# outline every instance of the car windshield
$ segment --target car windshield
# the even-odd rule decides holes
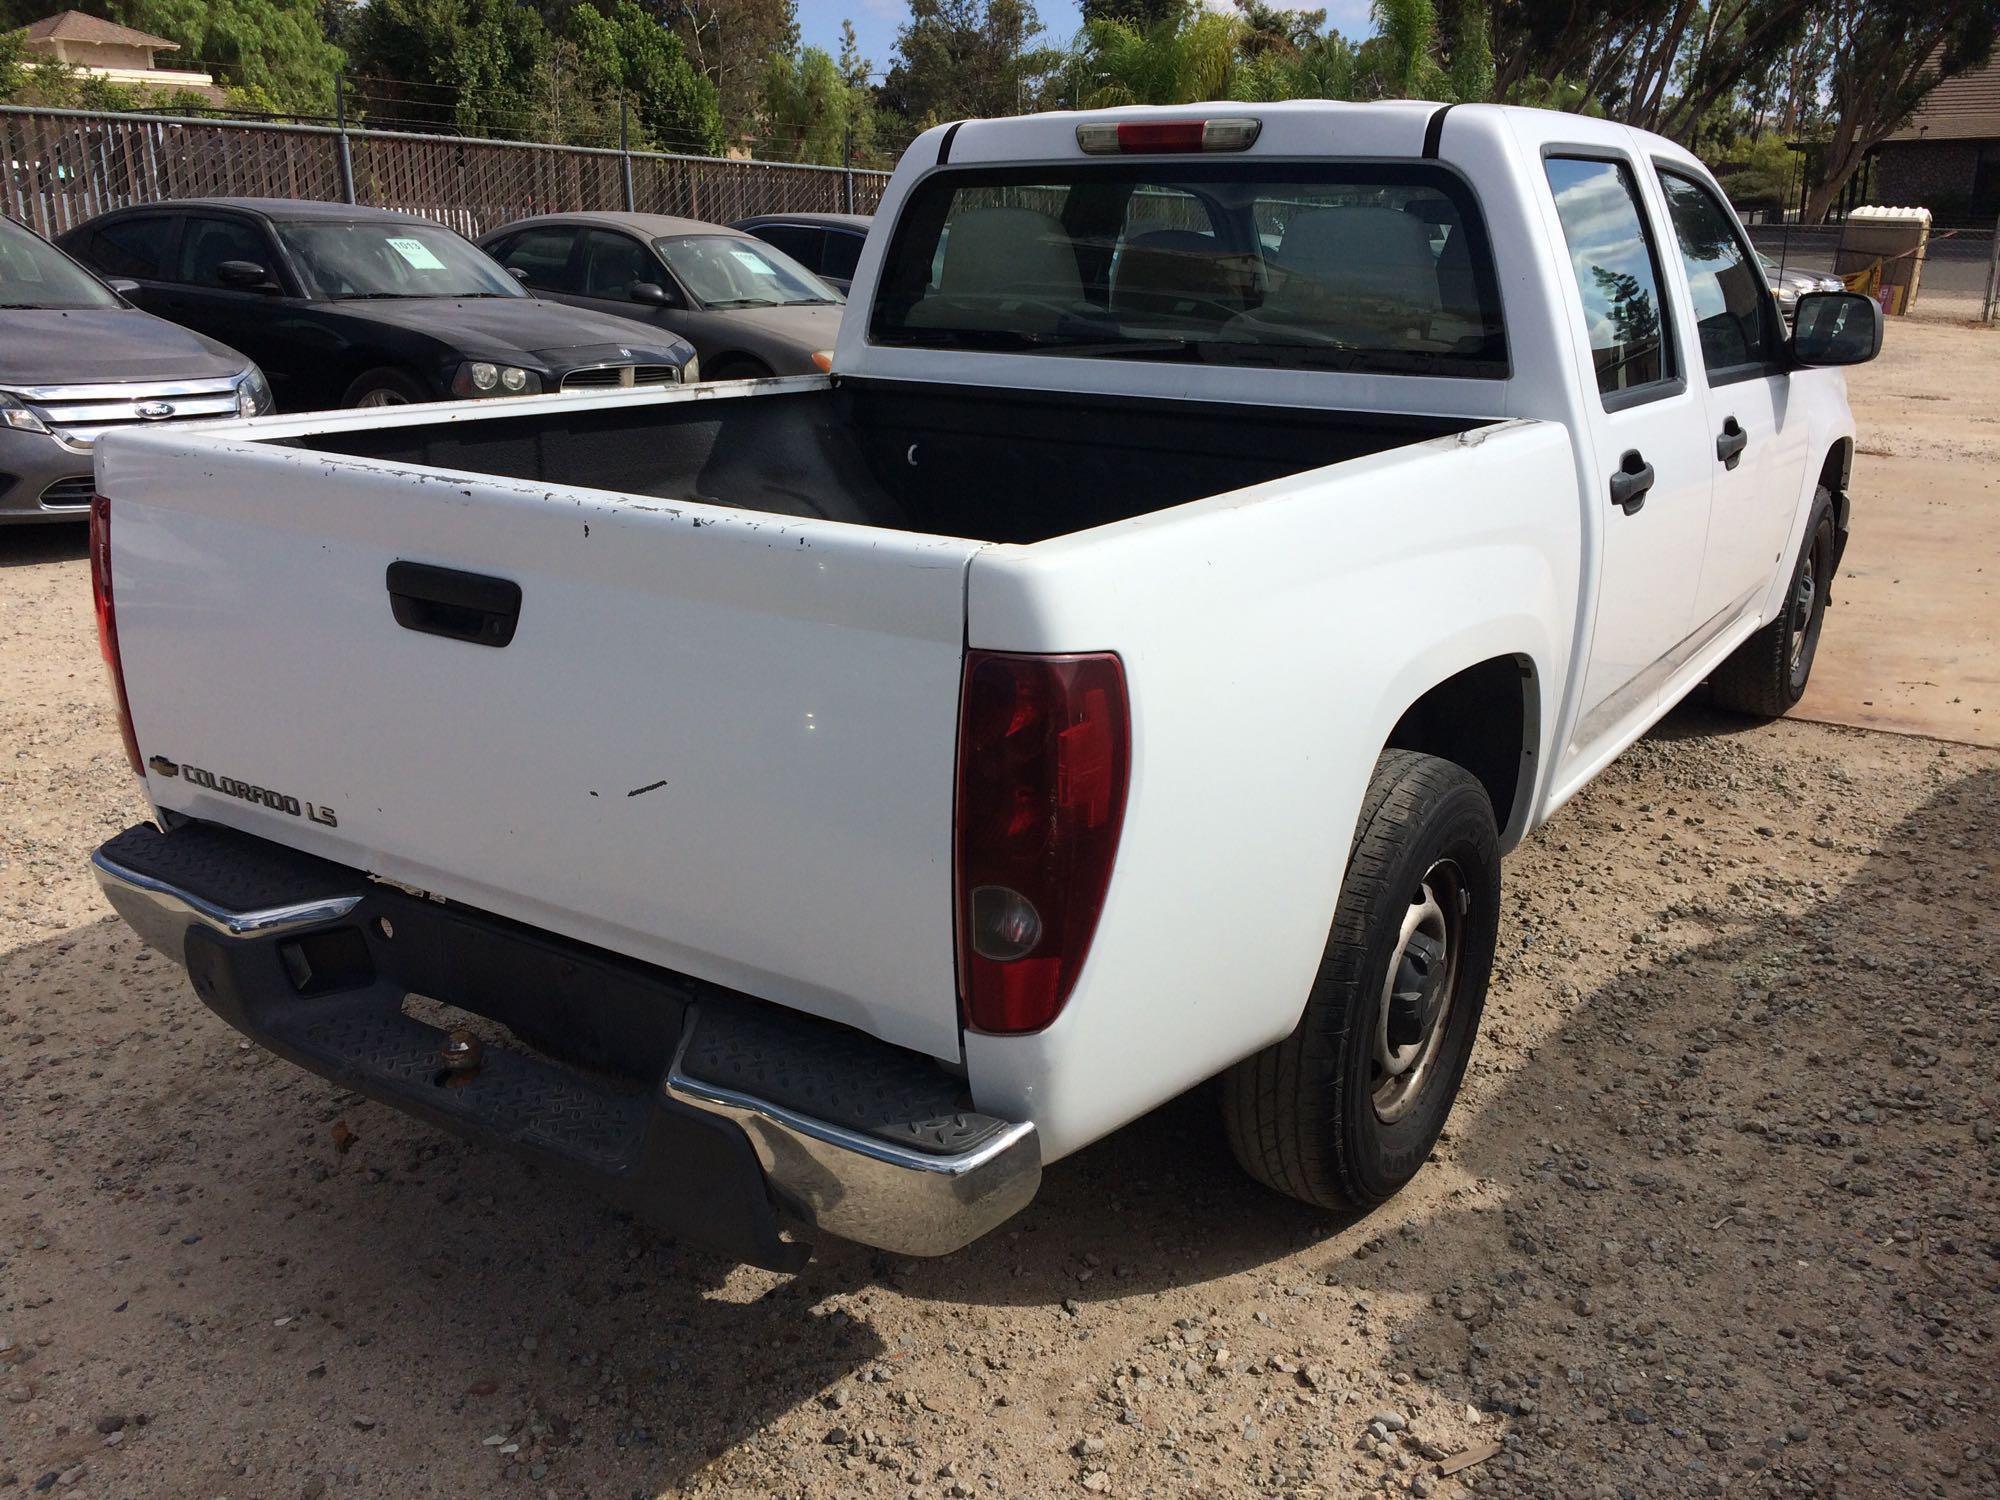
[[[0,219],[0,308],[36,308],[57,309],[110,308],[120,303],[101,283],[47,243],[25,229]]]
[[[444,297],[521,297],[527,295],[504,269],[460,236],[439,226],[394,222],[359,221],[318,223],[298,222],[279,225],[279,234],[301,269],[322,295],[333,300]]]
[[[691,235],[655,240],[655,249],[698,302],[708,309],[840,303],[840,294],[783,252],[749,236]]]
[[[1305,369],[1496,378],[1508,372],[1499,298],[1483,225],[1468,187],[1447,170],[1420,164],[1126,163],[935,173],[911,196],[886,257],[869,335],[878,344]]]

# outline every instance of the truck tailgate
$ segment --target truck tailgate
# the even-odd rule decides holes
[[[967,565],[978,543],[358,461],[227,436],[115,436],[100,448],[123,667],[149,791],[156,805],[274,839],[400,883],[846,1023],[938,1057],[958,1056],[951,866],[953,788]],[[504,581],[520,588],[517,626],[503,647],[399,624],[387,578],[398,561]],[[481,609],[469,616],[447,603],[415,612],[452,630]]]

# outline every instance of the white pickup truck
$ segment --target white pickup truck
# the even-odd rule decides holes
[[[1880,309],[1853,293],[1805,295],[1788,330],[1729,205],[1696,159],[1667,141],[1601,121],[1496,106],[1302,104],[1169,107],[965,122],[922,135],[896,170],[862,256],[830,375],[602,396],[491,400],[108,434],[99,447],[92,551],[102,634],[132,759],[156,814],[95,854],[110,902],[242,1032],[349,1089],[585,1176],[637,1211],[749,1262],[794,1267],[822,1231],[917,1255],[954,1250],[1026,1205],[1045,1166],[1218,1074],[1225,1131],[1251,1174],[1312,1204],[1375,1204],[1413,1176],[1435,1143],[1468,1063],[1495,947],[1501,857],[1699,682],[1745,712],[1781,714],[1803,690],[1847,525],[1852,424],[1839,372],[1880,347]]]

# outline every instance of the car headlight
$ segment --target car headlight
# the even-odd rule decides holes
[[[479,397],[500,394],[525,394],[540,391],[540,379],[535,373],[519,367],[490,361],[470,361],[458,367],[451,384],[452,394],[463,397]]]
[[[15,397],[0,390],[0,424],[14,429],[33,433],[48,434],[49,429],[38,416]]]
[[[700,379],[699,359],[696,355],[690,354],[678,372],[678,378],[681,383],[693,383]]]
[[[236,385],[236,406],[239,417],[252,417],[271,411],[273,404],[273,397],[267,380],[259,368],[253,364],[238,378]]]

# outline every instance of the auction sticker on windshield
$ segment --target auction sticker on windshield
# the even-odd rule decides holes
[[[414,268],[428,270],[444,270],[444,264],[420,241],[414,238],[391,237],[386,242]]]
[[[732,249],[731,254],[743,267],[754,274],[764,276],[772,276],[776,274],[776,269],[753,252]]]

